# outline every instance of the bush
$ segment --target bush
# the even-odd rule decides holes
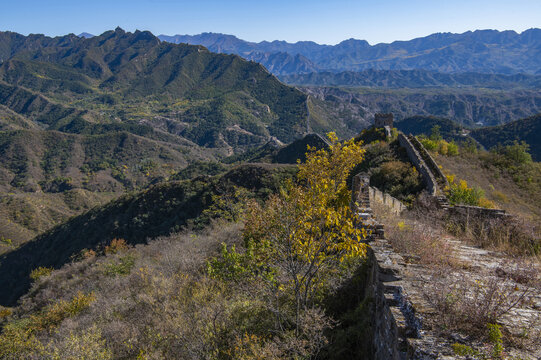
[[[35,269],[30,273],[30,278],[34,281],[38,281],[40,278],[49,276],[52,273],[53,269],[48,267],[39,267]]]
[[[384,163],[373,171],[370,178],[370,185],[376,187],[382,191],[388,193],[392,196],[400,200],[411,201],[415,194],[419,193],[423,188],[423,184],[422,179],[415,167],[408,163],[397,161],[389,161]]]
[[[96,299],[93,293],[85,294],[79,292],[69,301],[61,300],[47,307],[40,312],[21,319],[10,322],[4,327],[0,337],[0,358],[5,359],[38,358],[42,358],[46,357],[46,348],[38,339],[37,334],[47,332],[59,326],[64,319],[75,316],[90,306]]]
[[[478,206],[488,208],[495,208],[495,204],[490,201],[484,197],[484,193],[482,189],[478,188],[470,188],[465,180],[460,180],[457,182],[455,175],[448,175],[447,179],[449,183],[449,187],[445,189],[446,194],[449,201],[452,205],[460,204],[465,205]]]
[[[98,327],[94,325],[90,328],[79,333],[70,332],[69,336],[63,339],[50,342],[47,347],[47,358],[54,360],[77,360],[81,359],[90,360],[108,360],[113,358],[111,351],[106,348],[106,343]]]
[[[104,273],[109,276],[124,275],[128,275],[131,271],[135,263],[135,258],[131,255],[125,255],[127,256],[118,257],[116,262],[115,259],[109,263],[104,264]]]
[[[421,143],[427,150],[439,153],[439,154],[449,156],[455,156],[459,154],[458,145],[452,141],[448,142],[442,139],[435,140],[431,138],[427,138],[421,135],[419,136],[419,140]]]
[[[126,242],[126,240],[119,238],[115,238],[113,239],[112,239],[109,245],[105,246],[104,253],[107,254],[115,254],[117,253],[126,251],[129,247]]]
[[[504,156],[514,165],[520,165],[527,164],[532,162],[532,158],[529,152],[529,145],[524,142],[519,143],[516,139],[512,145],[503,146],[499,146],[494,149],[495,152],[500,154]]]
[[[459,154],[459,151],[458,146],[455,142],[451,142],[447,144],[447,155],[451,156],[455,156]]]
[[[446,266],[454,266],[456,261],[452,255],[453,250],[451,245],[447,242],[442,234],[422,224],[415,222],[410,224],[400,220],[396,225],[387,223],[385,229],[386,235],[394,249],[403,254],[405,258],[411,261],[427,265]]]
[[[457,343],[453,344],[452,347],[453,350],[456,355],[463,356],[468,358],[481,359],[503,359],[503,350],[502,334],[499,325],[495,324],[487,324],[488,332],[488,336],[489,340],[492,345],[492,349],[489,351],[478,351],[469,346]]]
[[[456,235],[466,239],[479,246],[486,248],[491,248],[501,250],[513,255],[525,256],[538,256],[541,252],[541,238],[535,226],[524,221],[520,222],[511,217],[495,218],[471,217],[467,219],[455,218],[447,220],[447,228]]]

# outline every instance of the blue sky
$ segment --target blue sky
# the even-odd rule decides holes
[[[292,42],[303,40],[311,40],[321,43],[334,44],[349,38],[365,39],[372,44],[397,40],[406,40],[438,32],[461,32],[478,29],[514,30],[520,32],[533,27],[541,27],[541,0],[453,0],[337,0],[331,1],[309,0],[192,0],[107,0],[80,1],[74,0],[0,0],[0,30],[9,30],[24,34],[33,33],[43,33],[53,36],[86,31],[95,34],[120,26],[126,30],[149,30],[156,34],[195,34],[203,32],[218,32],[236,35],[240,38],[251,41],[272,40],[286,40]]]

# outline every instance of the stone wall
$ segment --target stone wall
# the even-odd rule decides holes
[[[378,223],[372,216],[371,204],[375,201],[379,201],[397,210],[405,208],[399,201],[375,188],[369,186],[369,176],[363,172],[352,178],[352,210],[362,221],[363,226],[374,232],[376,236],[371,236],[367,239],[371,245],[368,251],[368,270],[366,274],[363,299],[370,299],[371,308],[370,315],[370,320],[372,331],[372,340],[373,354],[364,354],[364,358],[380,360],[395,360],[411,358],[407,337],[417,333],[421,321],[415,317],[415,313],[411,304],[406,298],[402,287],[396,281],[400,279],[392,268],[396,262],[389,259],[395,255],[390,247],[382,245],[387,243],[384,238],[383,225]]]
[[[374,187],[369,187],[370,201],[377,201],[384,204],[387,207],[394,213],[399,214],[408,208],[397,199],[388,194],[381,191]]]
[[[507,217],[512,215],[507,214],[505,210],[501,209],[492,209],[475,206],[463,205],[456,205],[450,206],[447,210],[449,215],[454,217],[456,219],[466,220],[469,219],[491,219]]]
[[[378,229],[378,236],[371,236],[367,241],[370,246],[368,253],[368,269],[366,273],[363,299],[370,299],[371,309],[370,315],[372,334],[371,339],[373,354],[361,354],[359,358],[383,360],[422,359],[455,359],[451,346],[455,340],[444,338],[430,327],[428,319],[434,312],[426,298],[423,281],[431,276],[431,270],[417,264],[412,264],[401,255],[395,252],[384,236],[383,225],[378,223],[372,216],[372,209],[374,202],[381,202],[397,213],[405,210],[405,206],[397,200],[373,187],[369,187],[369,178],[367,174],[359,174],[353,178],[352,210],[362,220],[363,226],[369,229]],[[404,134],[399,133],[399,142],[406,150],[410,159],[424,178],[429,193],[437,199],[445,196],[437,196],[438,184],[436,177],[444,174],[434,175],[417,149]],[[449,215],[460,219],[479,218],[489,218],[507,216],[504,210],[459,205],[454,207],[444,206]],[[434,166],[439,170],[434,160],[430,158]],[[466,252],[474,251],[468,248]]]
[[[377,256],[370,247],[367,256],[368,268],[366,280],[366,290],[364,295],[365,299],[371,299],[371,312],[370,321],[372,329],[372,346],[375,352],[369,355],[367,354],[363,357],[378,360],[393,360],[404,359],[404,353],[400,351],[401,345],[401,341],[396,320],[385,293],[386,291],[385,286],[382,280],[384,280],[384,275],[379,265]]]
[[[410,160],[421,174],[425,182],[429,194],[436,197],[441,207],[448,211],[449,215],[459,220],[467,220],[470,218],[499,218],[509,216],[503,209],[489,209],[476,206],[462,205],[458,205],[450,206],[445,196],[442,191],[449,184],[444,174],[433,158],[415,136],[407,136],[400,132],[398,138],[400,145],[405,148]]]
[[[417,169],[423,178],[427,190],[430,195],[435,196],[438,191],[438,187],[437,182],[434,176],[420,154],[414,146],[406,136],[401,132],[399,132],[398,137],[399,142],[401,146],[405,149],[411,162]]]
[[[434,177],[439,183],[440,188],[444,188],[449,185],[448,181],[446,177],[431,155],[428,152],[419,140],[414,136],[410,136],[409,139],[414,147],[418,150],[418,152],[432,173]]]
[[[388,126],[392,127],[393,125],[393,118],[394,118],[392,113],[376,113],[375,116],[374,122],[374,126],[377,128]]]

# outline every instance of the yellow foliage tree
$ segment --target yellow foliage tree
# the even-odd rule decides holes
[[[303,330],[299,328],[301,312],[314,305],[316,300],[325,286],[325,279],[330,274],[337,271],[342,261],[365,256],[366,246],[361,240],[366,237],[366,232],[357,226],[357,222],[349,206],[350,194],[347,184],[347,180],[352,169],[363,160],[364,151],[359,144],[351,140],[341,144],[334,133],[329,133],[330,146],[326,149],[317,150],[308,148],[306,162],[299,165],[298,181],[300,185],[289,183],[286,190],[279,195],[271,197],[263,208],[254,203],[248,213],[244,234],[247,243],[257,243],[262,251],[255,251],[257,263],[270,265],[278,274],[277,289],[283,291],[291,290],[295,297],[297,333]]]

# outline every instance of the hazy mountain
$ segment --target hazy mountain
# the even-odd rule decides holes
[[[349,71],[336,73],[332,72],[315,72],[304,74],[285,75],[280,77],[285,83],[306,86],[332,86],[365,87],[408,88],[441,87],[474,87],[500,89],[519,88],[528,88],[537,89],[541,88],[541,75],[514,74],[510,75],[466,72],[460,73],[441,73],[423,70],[375,70],[371,69],[360,72]]]
[[[95,36],[96,35],[91,34],[87,32],[83,32],[81,33],[78,35],[77,35],[78,37],[87,38],[91,38]]]
[[[401,70],[422,69],[445,73],[468,72],[514,74],[518,73],[541,74],[541,29],[530,29],[519,34],[513,31],[480,30],[466,32],[461,34],[439,33],[407,41],[398,41],[388,44],[383,43],[372,45],[363,40],[349,39],[335,45],[322,45],[307,41],[292,43],[278,41],[254,43],[241,40],[231,35],[208,33],[190,36],[189,35],[159,36],[161,40],[178,43],[200,44],[215,52],[232,53],[247,57],[253,52],[266,53],[285,52],[293,56],[300,54],[309,60],[321,71],[360,71],[368,69],[393,70]]]
[[[461,125],[474,127],[498,125],[534,115],[541,112],[541,91],[537,89],[521,89],[501,90],[474,88],[430,88],[414,89],[400,88],[396,89],[388,88],[304,87],[298,88],[309,95],[310,124],[313,129],[317,129],[317,120],[320,115],[327,119],[340,119],[350,128],[355,128],[356,124],[373,124],[374,113],[381,112],[393,112],[396,121],[400,121],[406,118],[414,116],[433,116],[451,119]]]
[[[299,74],[310,73],[317,71],[317,67],[308,59],[302,55],[298,54],[294,56],[284,52],[269,52],[265,53],[253,52],[245,56],[248,59],[262,64],[272,73],[277,75],[288,74]]]

